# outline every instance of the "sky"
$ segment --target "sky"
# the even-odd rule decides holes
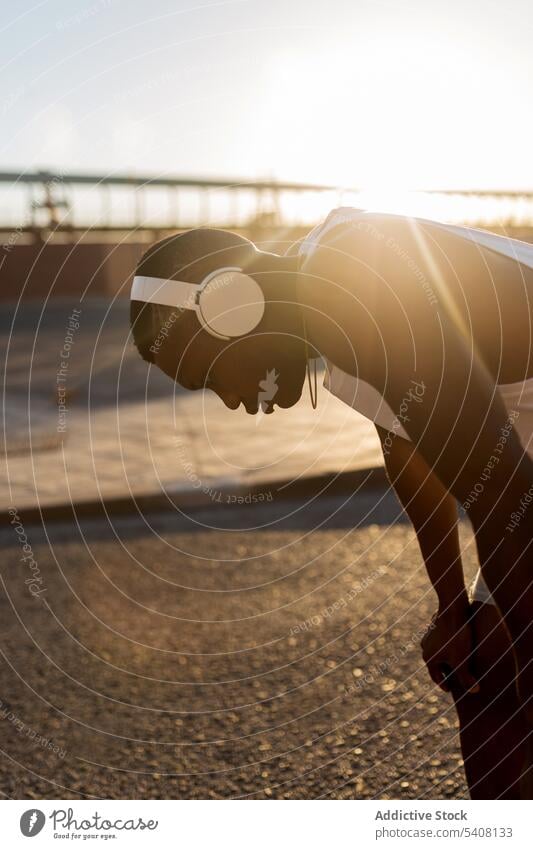
[[[231,0],[227,2],[113,0],[17,2],[0,0],[1,127],[0,169],[25,171],[40,168],[103,173],[172,174],[250,179],[264,177],[384,190],[431,188],[533,188],[533,110],[530,105],[533,76],[533,11],[529,0],[445,0]]]

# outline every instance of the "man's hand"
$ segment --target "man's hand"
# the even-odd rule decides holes
[[[479,686],[473,673],[474,646],[473,633],[469,618],[470,608],[462,605],[457,608],[452,607],[436,613],[426,633],[421,641],[422,654],[432,680],[447,693],[450,689],[451,680],[456,681],[465,692],[474,693],[479,692]]]

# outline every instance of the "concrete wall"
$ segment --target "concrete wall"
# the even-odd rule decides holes
[[[16,299],[23,293],[23,299],[29,299],[80,294],[87,289],[87,296],[111,296],[119,292],[129,296],[129,286],[133,272],[140,257],[148,245],[141,243],[128,242],[123,244],[40,244],[18,244],[0,252],[0,299]]]
[[[24,289],[24,299],[42,299],[48,295],[51,297],[80,294],[87,288],[87,296],[112,296],[116,294],[129,297],[129,291],[132,275],[140,258],[150,244],[169,234],[168,232],[144,233],[144,241],[125,241],[116,244],[112,241],[92,242],[80,240],[69,242],[32,240],[26,233],[24,241],[0,237],[0,299],[7,300],[17,299]],[[277,250],[276,231],[264,228],[259,232],[248,229],[242,233],[266,250]],[[287,246],[287,240],[293,236],[295,241],[307,232],[310,228],[295,228],[289,235],[282,230],[283,243],[278,247],[282,252]]]

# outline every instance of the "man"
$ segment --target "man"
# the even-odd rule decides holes
[[[533,295],[533,246],[487,233],[426,221],[340,208],[283,257],[257,250],[251,242],[221,230],[194,230],[156,245],[142,259],[132,291],[132,330],[141,354],[187,388],[212,388],[231,409],[242,403],[250,414],[258,411],[258,387],[267,370],[276,369],[278,392],[264,407],[292,406],[300,396],[311,352],[326,359],[326,387],[377,424],[389,477],[415,527],[429,575],[440,599],[435,626],[424,639],[424,654],[434,681],[452,690],[460,721],[466,771],[472,797],[532,797],[528,731],[533,725],[532,552],[533,522],[527,508],[533,497],[533,463],[526,450],[532,445],[533,367],[531,360],[531,299]],[[470,605],[464,584],[457,532],[456,500],[463,505],[473,525],[481,569]],[[161,345],[161,327],[171,322]]]

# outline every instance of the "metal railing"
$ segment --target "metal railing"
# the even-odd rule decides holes
[[[205,225],[252,229],[302,226],[318,220],[332,207],[340,205],[366,206],[364,193],[357,189],[309,183],[284,182],[267,179],[249,180],[147,175],[29,172],[0,172],[0,230],[6,231],[15,227],[21,232],[35,233],[44,230],[59,232],[79,232],[87,229],[111,233],[118,231],[162,231]],[[410,194],[411,201],[421,202],[430,198],[435,209],[442,208],[442,217],[450,217],[450,209],[454,209],[453,217],[462,220],[529,226],[533,223],[533,190],[435,189]]]

